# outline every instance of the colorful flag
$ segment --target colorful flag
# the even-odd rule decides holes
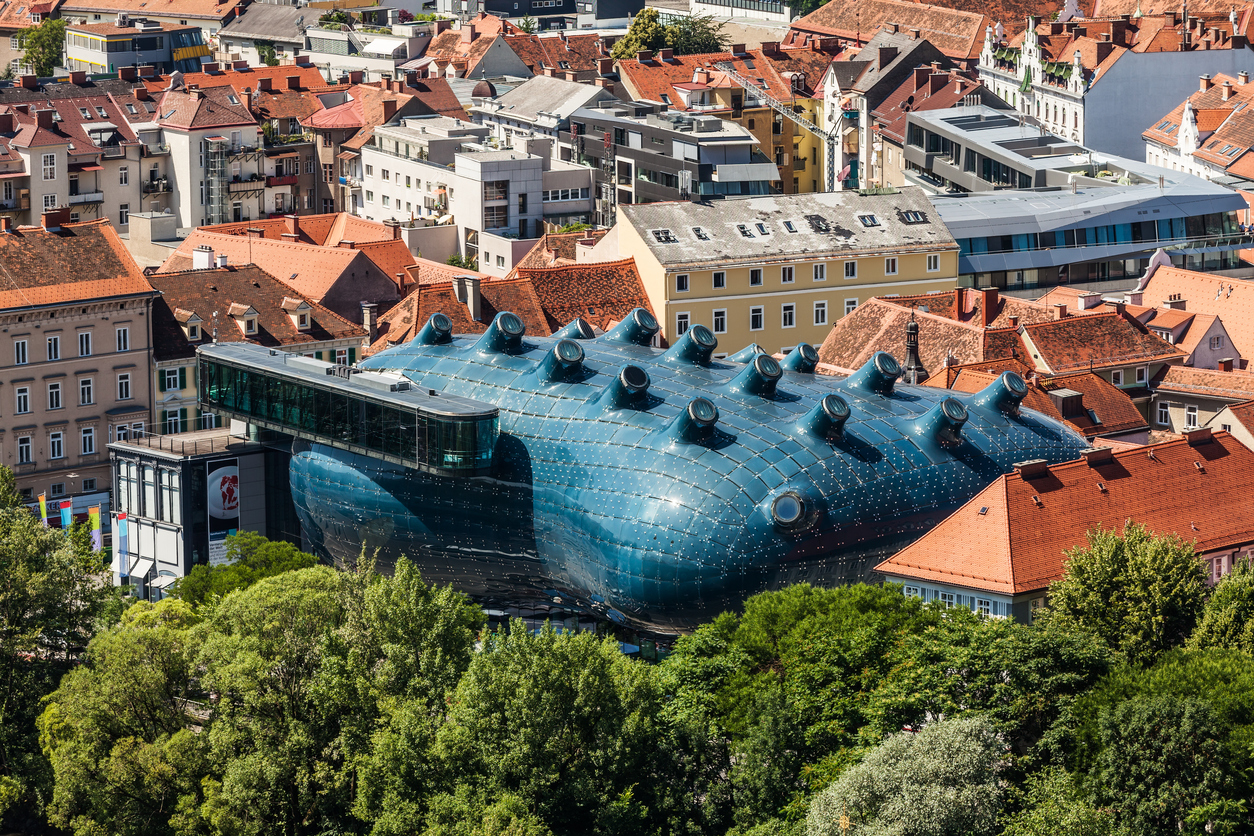
[[[65,500],[60,503],[61,527],[67,531],[72,526],[72,500]]]
[[[119,574],[124,577],[129,576],[129,571],[130,563],[128,549],[128,537],[127,514],[124,512],[119,512],[116,517],[117,523],[117,527],[118,545],[117,549],[119,565],[120,569]]]
[[[41,518],[44,527],[48,527],[47,506],[45,494],[41,493],[38,498]]]
[[[101,514],[101,509],[99,505],[94,505],[89,508],[89,516],[92,542],[93,552],[100,552],[103,546],[102,539]]]

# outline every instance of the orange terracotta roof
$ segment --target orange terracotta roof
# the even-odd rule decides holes
[[[1219,370],[1179,366],[1169,368],[1156,381],[1156,392],[1184,394],[1239,401],[1244,401],[1254,397],[1254,374],[1237,370],[1226,372]]]
[[[904,143],[907,114],[911,112],[941,110],[962,106],[967,96],[983,94],[983,83],[959,75],[954,71],[936,73],[927,68],[920,68],[877,105],[872,113],[879,131],[900,144]]]
[[[63,16],[84,16],[88,13],[103,13],[114,14],[124,12],[134,15],[159,15],[169,17],[189,17],[225,21],[233,17],[238,7],[243,5],[243,0],[147,0],[139,9],[133,0],[66,0],[60,10]]]
[[[51,232],[40,227],[20,227],[0,238],[0,308],[9,309],[58,304],[155,292],[107,219],[75,224],[66,224]]]
[[[1254,358],[1254,283],[1243,280],[1235,280],[1221,276],[1168,267],[1158,267],[1142,287],[1145,304],[1157,305],[1173,297],[1184,300],[1187,312],[1218,316],[1241,357]]]
[[[280,88],[286,89],[288,77],[297,77],[299,89],[307,90],[326,86],[326,80],[317,66],[287,64],[271,67],[263,65],[238,69],[223,66],[219,63],[219,69],[212,72],[196,72],[183,74],[184,85],[206,88],[229,85],[239,93],[260,89],[260,79],[269,78],[274,92],[280,92]],[[139,79],[150,93],[164,92],[169,86],[170,78],[168,74]]]
[[[617,66],[622,79],[635,98],[642,101],[662,103],[664,94],[671,110],[686,111],[683,99],[675,91],[675,86],[692,82],[694,73],[701,68],[711,73],[710,86],[738,86],[715,67],[719,63],[729,63],[743,76],[757,83],[773,96],[782,100],[790,97],[790,86],[763,56],[760,49],[737,55],[727,52],[685,55],[676,55],[666,62],[656,55],[644,63],[633,58],[618,61]]]
[[[256,122],[242,97],[228,84],[220,87],[200,88],[199,95],[195,92],[172,91],[163,93],[158,104],[158,123],[167,128],[176,128],[188,130],[218,127],[225,128],[249,126],[256,128]],[[245,143],[257,141],[257,132],[250,135],[246,132],[244,139]]]
[[[601,36],[597,34],[573,34],[543,35],[519,33],[504,36],[504,41],[534,75],[541,75],[545,66],[562,72],[575,71],[577,81],[586,82],[598,77],[598,59],[610,57],[609,51],[604,49]]]
[[[499,278],[463,268],[456,267],[443,263],[419,257],[415,257],[407,270],[411,284],[434,284],[451,282],[454,277],[466,275],[479,278],[481,282],[495,281]]]
[[[915,579],[1010,595],[1038,592],[1062,576],[1065,550],[1085,545],[1087,532],[1096,528],[1121,530],[1129,519],[1160,535],[1178,534],[1201,553],[1244,545],[1254,541],[1254,492],[1248,491],[1248,475],[1254,467],[1254,453],[1227,433],[1198,432],[1193,443],[1186,439],[1145,448],[1099,453],[1095,457],[1051,466],[1041,475],[1029,479],[1017,472],[1000,478],[930,532],[875,568],[893,578]]]
[[[1229,404],[1226,408],[1233,417],[1249,431],[1254,431],[1254,399],[1237,403]],[[1212,419],[1212,423],[1216,423]]]
[[[355,248],[363,252],[389,277],[398,281],[398,287],[402,289],[408,282],[406,269],[415,264],[415,259],[405,242],[399,239],[389,239],[389,240],[355,243]]]
[[[1144,325],[1114,312],[1107,312],[1024,325],[1026,342],[1039,369],[1056,373],[1085,368],[1102,368],[1136,362],[1167,361],[1184,358],[1184,354],[1146,329]]]
[[[15,2],[6,3],[0,10],[0,29],[9,31],[22,30],[38,25],[42,20],[47,18],[56,7],[60,5],[61,0],[56,0],[52,2],[39,4]],[[32,20],[33,14],[38,14],[42,17],[39,22]]]
[[[919,28],[921,37],[929,41],[946,55],[956,60],[976,60],[982,48],[986,27],[997,21],[988,14],[1000,10],[999,6],[970,0],[955,0],[933,5],[895,0],[833,0],[791,24],[790,29],[795,33],[806,32],[832,36],[865,44],[884,24],[898,24],[903,31]],[[1028,14],[1040,14],[1045,6],[1056,7],[1052,0],[1042,3],[1029,2],[1000,16],[1003,24],[1011,31],[1022,25]],[[1001,6],[1007,6],[1012,0],[1001,0]]]
[[[518,277],[529,280],[533,285],[550,331],[556,331],[577,318],[583,318],[596,328],[607,330],[627,316],[635,308],[642,307],[653,312],[633,257],[613,262],[569,263],[543,268],[518,268],[515,272]]]
[[[534,247],[520,260],[516,263],[516,267],[545,267],[560,263],[576,261],[576,243],[582,240],[599,241],[609,230],[586,230],[581,232],[565,233],[547,233],[539,239]]]
[[[372,353],[409,341],[435,312],[442,312],[451,320],[454,334],[481,334],[498,313],[508,311],[516,314],[525,322],[527,334],[545,336],[551,335],[533,285],[526,279],[503,279],[480,284],[480,318],[473,319],[466,305],[458,301],[451,283],[417,285],[413,292],[381,317],[379,321],[381,336],[370,348]]]

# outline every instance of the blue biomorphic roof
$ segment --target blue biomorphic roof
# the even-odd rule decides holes
[[[717,340],[704,326],[694,326],[665,353],[647,344],[658,328],[649,313],[639,309],[610,333],[598,337],[580,320],[550,338],[527,338],[517,317],[500,313],[482,336],[452,337],[444,315],[436,314],[413,341],[373,356],[361,368],[399,372],[419,386],[497,406],[500,422],[491,475],[460,479],[431,476],[313,444],[297,451],[291,478],[298,511],[315,547],[339,560],[352,561],[365,546],[380,549],[385,562],[404,553],[419,563],[426,577],[487,597],[556,596],[643,626],[666,631],[687,629],[759,591],[801,581],[825,585],[870,580],[875,563],[920,536],[1018,461],[1073,459],[1085,440],[1055,420],[1018,407],[1027,387],[1011,372],[975,396],[895,383],[902,370],[893,357],[881,353],[847,380],[814,374],[814,348],[802,345],[781,362],[748,349],[726,361],[710,359]]]

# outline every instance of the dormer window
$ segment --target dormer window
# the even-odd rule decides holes
[[[251,306],[233,302],[228,309],[228,314],[233,318],[243,334],[247,336],[252,336],[258,334],[258,326],[257,322],[258,312]]]
[[[243,319],[244,327],[244,333],[249,334],[255,334],[257,330],[257,322],[255,317],[247,317]]]
[[[191,311],[179,308],[176,308],[174,312],[175,319],[183,330],[186,338],[189,342],[198,342],[202,337],[202,327],[203,321],[198,315]]]
[[[289,297],[285,297],[281,306],[290,318],[294,327],[299,331],[307,331],[311,326],[311,317],[312,307],[306,300]]]
[[[189,324],[187,328],[187,336],[188,340],[194,342],[200,340],[200,326],[196,324]]]

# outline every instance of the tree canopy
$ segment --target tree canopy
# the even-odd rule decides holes
[[[264,578],[315,565],[318,559],[302,552],[294,545],[280,541],[273,541],[253,532],[242,531],[226,539],[226,563],[214,566],[201,564],[193,567],[187,575],[171,586],[171,593],[195,607],[239,589],[244,589]]]
[[[616,42],[610,55],[618,60],[634,58],[639,51],[656,51],[663,48],[671,48],[677,55],[714,53],[724,50],[730,40],[723,33],[723,24],[708,16],[678,16],[672,24],[662,25],[657,8],[647,7],[635,15],[626,35]]]
[[[64,47],[66,22],[63,18],[45,18],[38,26],[26,29],[18,36],[20,46],[24,50],[23,61],[32,67],[34,74],[39,77],[47,77],[52,75],[56,67],[60,66]]]

